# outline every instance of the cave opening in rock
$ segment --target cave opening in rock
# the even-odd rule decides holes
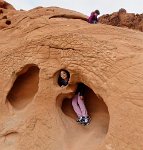
[[[27,65],[19,72],[18,72],[16,76],[17,76],[15,81],[7,96],[7,101],[11,102],[10,103],[14,108],[19,110],[22,109],[30,103],[33,99],[38,90],[39,76],[39,68],[35,65]]]
[[[87,109],[88,113],[91,118],[91,123],[90,125],[98,126],[105,134],[107,134],[109,123],[109,114],[108,109],[106,105],[101,96],[98,95],[94,93],[94,91],[92,89],[85,85],[85,92],[84,99],[85,105]],[[63,113],[67,116],[75,120],[76,120],[77,116],[72,107],[72,98],[70,99],[65,97],[61,103],[61,108]]]
[[[6,23],[8,26],[9,24],[10,26],[11,22],[10,20],[6,20],[5,24]]]
[[[0,14],[3,14],[3,10],[1,8],[0,10]]]

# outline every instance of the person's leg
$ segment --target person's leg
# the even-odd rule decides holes
[[[81,99],[79,93],[78,95],[78,103],[81,110],[82,116],[82,120],[81,121],[83,125],[89,125],[90,121],[90,117],[88,115],[87,110],[84,103],[84,100]]]
[[[84,100],[81,99],[79,93],[78,94],[78,104],[80,108],[82,116],[85,117],[89,116],[88,115],[87,110],[84,103]]]
[[[78,104],[78,95],[75,95],[72,100],[72,105],[75,112],[79,118],[82,117],[82,114]]]

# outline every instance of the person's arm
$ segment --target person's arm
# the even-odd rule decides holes
[[[89,18],[88,17],[88,22],[91,23],[93,22],[93,16],[94,16],[92,12]]]
[[[62,88],[66,86],[62,85],[59,87],[63,87]]]
[[[92,20],[91,15],[88,19],[88,22],[91,23],[92,23]]]

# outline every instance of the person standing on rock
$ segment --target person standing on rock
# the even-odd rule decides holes
[[[88,125],[90,122],[90,117],[88,115],[87,110],[85,106],[84,101],[85,85],[82,83],[78,83],[76,90],[74,93],[75,93],[74,97],[72,99],[72,105],[74,110],[77,115],[78,118],[77,121],[78,122],[84,125]],[[60,74],[58,80],[58,84],[62,87],[69,85],[68,84],[68,83],[70,76],[69,72],[67,70],[63,70],[63,68],[60,72]]]
[[[93,11],[88,19],[88,22],[92,24],[94,24],[98,23],[98,19],[97,16],[101,14],[100,13],[99,10],[94,10],[96,11]]]

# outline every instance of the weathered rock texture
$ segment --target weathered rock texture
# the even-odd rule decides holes
[[[44,8],[40,7],[29,11],[21,11],[1,9],[3,13],[0,16],[6,16],[11,23],[2,27],[2,19],[0,22],[1,31],[0,29],[0,149],[3,150],[97,150],[142,150],[143,146],[143,100],[143,45],[143,32],[99,24],[93,25],[86,22],[86,16],[76,12],[59,8]],[[76,123],[76,117],[71,105],[71,100],[74,87],[77,82],[83,82],[87,87],[85,98],[85,102],[89,113],[92,119],[90,126],[82,126]],[[69,87],[63,88],[59,87],[57,83],[57,77],[61,68],[67,69],[71,75]]]
[[[15,10],[15,8],[10,4],[5,1],[1,0],[0,1],[0,8],[8,9],[12,9]]]
[[[120,27],[124,27],[132,29],[136,29],[142,31],[143,33],[143,14],[137,14],[131,13],[127,13],[125,9],[120,9],[119,11],[111,14],[107,14],[100,17],[99,20],[100,23],[111,25]]]

